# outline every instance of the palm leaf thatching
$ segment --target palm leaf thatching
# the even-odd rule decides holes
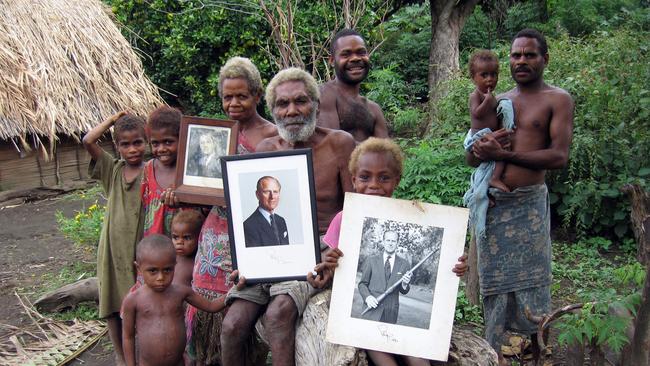
[[[60,366],[68,363],[99,340],[108,331],[105,322],[96,320],[82,321],[77,319],[70,321],[60,321],[45,317],[36,311],[26,298],[15,293],[25,312],[32,322],[21,327],[17,327],[6,324],[0,324],[0,330],[4,331],[0,339],[0,364],[10,366],[16,365],[29,366]]]
[[[145,115],[152,109],[162,103],[157,87],[146,77],[140,60],[120,32],[109,9],[98,0],[0,0],[0,99],[0,139],[11,140],[18,149],[17,140],[25,149],[29,149],[29,139],[36,147],[43,146],[42,139],[50,140],[52,149],[59,133],[77,138],[84,132],[119,110],[128,108],[141,115]]]

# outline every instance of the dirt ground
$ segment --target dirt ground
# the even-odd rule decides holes
[[[57,274],[64,267],[79,261],[94,260],[68,240],[58,231],[54,213],[59,210],[69,217],[77,210],[92,203],[65,199],[61,197],[55,198],[18,205],[0,206],[0,255],[0,323],[21,327],[31,322],[14,293],[16,292],[27,295],[33,302],[33,288],[45,273]],[[109,340],[105,337],[78,359],[70,365],[113,365]],[[0,327],[0,336],[7,334],[7,327]]]

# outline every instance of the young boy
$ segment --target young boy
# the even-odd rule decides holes
[[[160,366],[182,364],[186,341],[183,305],[184,301],[206,312],[220,312],[224,307],[223,296],[211,302],[187,286],[173,283],[176,254],[170,238],[157,234],[153,234],[141,240],[136,249],[136,259],[135,263],[138,273],[142,276],[144,284],[135,291],[128,294],[123,303],[123,333],[124,355],[128,366],[136,366],[136,346],[139,366],[153,365]],[[237,271],[233,271],[233,276],[237,275]],[[137,346],[135,340],[137,328]]]
[[[143,219],[140,196],[140,187],[146,143],[143,118],[122,111],[112,116],[89,131],[83,138],[83,145],[90,154],[89,175],[93,178],[99,180],[108,198],[107,207],[97,252],[97,273],[99,281],[99,317],[107,319],[109,335],[115,351],[115,363],[120,366],[124,365],[122,346],[122,324],[119,314],[120,306],[136,276],[133,266],[136,243],[141,239]],[[102,149],[97,142],[106,131],[113,127],[113,139],[119,155],[117,159]]]
[[[171,229],[172,234],[171,238],[176,251],[176,260],[175,273],[173,283],[191,286],[195,256],[197,251],[198,241],[199,234],[204,221],[204,216],[199,212],[195,210],[185,210],[177,213],[172,220]]]
[[[495,54],[488,50],[480,50],[471,55],[469,62],[469,73],[476,88],[470,95],[469,102],[471,121],[471,135],[487,128],[493,132],[499,128],[499,123],[496,110],[497,106],[497,101],[493,94],[495,88],[498,80],[498,73],[499,65],[498,60]],[[501,180],[505,164],[500,161],[496,161],[489,185],[509,193],[510,189]]]
[[[399,146],[390,140],[371,137],[355,148],[351,155],[349,165],[353,186],[356,193],[387,197],[391,197],[401,178],[403,167],[403,157]],[[316,288],[322,288],[332,279],[334,270],[337,265],[338,258],[344,254],[338,248],[342,216],[340,211],[331,222],[323,240],[330,247],[324,256],[324,261],[315,267],[316,277],[311,272],[307,276],[308,281]],[[367,350],[368,355],[376,366],[397,365],[400,359],[408,365],[418,365],[427,366],[431,363],[427,360],[409,356],[396,355],[378,351]],[[466,258],[464,254],[452,270],[458,277],[463,276],[467,269]]]

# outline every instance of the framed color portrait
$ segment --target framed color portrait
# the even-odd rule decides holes
[[[275,282],[290,280],[306,280],[306,276],[320,260],[320,246],[317,222],[315,193],[311,149],[294,150],[223,157],[222,168],[226,202],[229,215],[229,232],[233,269],[238,269],[242,275],[246,277],[248,283]]]
[[[220,157],[235,154],[236,150],[238,129],[235,121],[221,120],[197,117],[183,116],[180,130],[176,177],[176,194],[180,201],[184,202],[209,205],[221,205],[225,204],[224,195],[224,185]]]
[[[447,360],[450,344],[459,279],[451,270],[463,252],[468,222],[468,209],[351,193],[346,193],[339,242],[339,247],[345,255],[339,259],[333,286],[326,337],[327,342],[392,353],[443,361]]]

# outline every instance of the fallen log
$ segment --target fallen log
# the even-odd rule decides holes
[[[98,302],[98,282],[96,277],[90,278],[78,281],[47,293],[34,302],[34,306],[41,312],[59,312],[76,307],[81,302],[93,301]]]
[[[313,366],[368,366],[368,359],[365,351],[354,347],[339,345],[330,343],[325,340],[331,294],[331,290],[324,290],[311,298],[301,318],[296,325],[295,357],[296,365]],[[432,361],[431,366],[487,366],[498,365],[497,354],[483,338],[477,335],[469,329],[454,328],[452,333],[448,363]],[[264,340],[264,330],[260,320],[257,325],[258,332]]]

